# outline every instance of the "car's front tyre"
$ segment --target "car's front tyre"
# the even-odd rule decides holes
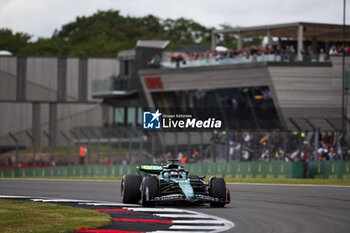
[[[140,186],[140,185],[142,181],[142,177],[138,175],[124,175],[121,182],[121,195],[122,203],[131,204],[137,204],[141,197]]]
[[[209,188],[210,196],[212,197],[220,199],[222,202],[210,202],[210,206],[213,207],[224,207],[226,203],[226,187],[225,180],[222,178],[215,178],[215,177],[210,179],[210,190]]]
[[[155,206],[155,202],[149,201],[158,195],[159,185],[158,179],[152,176],[145,176],[142,181],[141,200],[141,204],[145,207],[153,207]]]

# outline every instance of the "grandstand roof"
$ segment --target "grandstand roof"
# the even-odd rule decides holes
[[[267,36],[267,30],[270,30],[272,37],[283,37],[296,38],[298,34],[298,30],[299,26],[303,26],[303,35],[304,39],[311,39],[312,37],[316,37],[318,41],[342,41],[343,25],[339,24],[324,24],[320,23],[300,22],[290,23],[269,25],[246,27],[238,27],[213,31],[214,34],[241,34],[246,37],[263,36]],[[350,26],[346,25],[345,41],[350,41]]]

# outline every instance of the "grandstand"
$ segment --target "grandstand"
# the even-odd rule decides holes
[[[216,48],[218,35],[225,34],[235,35],[238,39],[238,49],[229,48],[225,51],[194,51],[165,51],[169,41],[140,41],[136,44],[135,49],[121,52],[117,58],[71,57],[32,57],[0,56],[0,146],[14,146],[14,140],[8,135],[10,131],[23,146],[35,145],[27,133],[31,134],[36,146],[48,144],[49,140],[43,135],[43,131],[48,131],[53,145],[67,145],[63,134],[67,135],[77,143],[100,143],[121,142],[122,146],[131,147],[132,141],[149,143],[150,132],[142,132],[142,112],[146,109],[160,109],[164,113],[189,113],[196,117],[205,119],[212,116],[223,121],[223,129],[244,131],[256,129],[267,130],[314,130],[312,124],[322,131],[332,131],[342,128],[342,60],[339,52],[341,25],[297,23],[219,30],[213,30],[212,48]],[[189,152],[191,145],[211,144],[211,132],[179,132],[152,133],[152,152],[159,148],[162,153],[174,145],[185,146]],[[252,36],[267,36],[268,46],[243,48],[243,39]],[[350,70],[350,57],[345,58],[345,68]],[[155,148],[155,141],[163,147]],[[345,41],[350,42],[349,32]],[[334,46],[336,52],[329,55]]]

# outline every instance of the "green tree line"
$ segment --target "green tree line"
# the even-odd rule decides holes
[[[88,17],[78,17],[72,22],[65,24],[59,30],[55,30],[53,34],[50,38],[39,38],[35,41],[31,41],[32,36],[27,33],[21,32],[14,33],[12,30],[5,28],[0,29],[0,50],[7,50],[11,52],[15,55],[40,55],[67,56],[116,56],[120,51],[133,48],[138,40],[170,40],[170,44],[169,49],[178,49],[180,45],[202,45],[209,46],[211,43],[211,31],[215,28],[208,28],[190,19],[181,18],[164,20],[152,15],[148,15],[144,17],[138,17],[122,16],[118,10],[110,10],[106,11],[100,11]],[[236,38],[232,36],[226,36],[219,39],[221,45],[231,48],[236,48],[237,44]],[[228,27],[228,25],[224,25],[221,27]]]

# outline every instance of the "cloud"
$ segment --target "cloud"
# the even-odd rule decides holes
[[[6,27],[16,31],[28,32],[36,37],[50,37],[55,29],[59,29],[62,25],[75,20],[77,16],[87,16],[92,14],[99,10],[104,10],[111,9],[120,10],[122,15],[141,16],[152,14],[161,18],[176,18],[183,17],[192,19],[206,26],[213,27],[219,27],[220,24],[228,24],[234,26],[249,26],[302,21],[311,22],[331,23],[342,24],[342,0],[311,0],[307,1],[303,0],[285,1],[276,0],[254,1],[210,0],[141,0],[29,0],[0,0],[0,28]],[[350,17],[347,15],[347,24],[350,24]]]

